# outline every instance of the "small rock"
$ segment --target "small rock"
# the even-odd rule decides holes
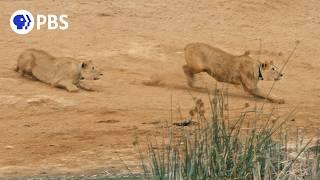
[[[4,149],[13,149],[14,147],[10,145],[8,145],[4,147],[6,148]]]
[[[173,125],[178,126],[187,126],[193,124],[193,121],[189,119],[190,120],[184,120],[177,122],[173,123]]]
[[[109,16],[114,16],[112,14],[108,13],[99,13],[96,15],[104,17]]]
[[[111,119],[109,120],[102,120],[96,122],[98,123],[117,123],[121,121],[117,120]]]

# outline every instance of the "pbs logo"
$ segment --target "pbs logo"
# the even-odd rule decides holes
[[[31,13],[25,10],[16,10],[12,15],[10,21],[10,25],[13,31],[17,33],[18,34],[26,34],[30,32],[33,29],[34,25],[34,19]]]
[[[33,30],[36,22],[36,25],[37,30],[39,30],[42,28],[46,28],[49,30],[56,30],[56,29],[60,30],[64,30],[68,29],[69,25],[67,21],[68,16],[66,15],[58,15],[60,16],[50,14],[46,15],[38,14],[36,17],[36,21],[35,20],[33,16],[29,11],[25,10],[16,10],[12,15],[10,19],[10,25],[12,30],[18,34],[26,34]]]

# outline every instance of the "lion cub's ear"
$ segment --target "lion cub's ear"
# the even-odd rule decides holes
[[[86,68],[88,65],[92,64],[92,61],[90,60],[82,60],[81,65],[82,68]]]
[[[268,65],[268,64],[269,63],[265,62],[261,64],[262,69],[265,69],[263,70],[267,69]]]
[[[87,67],[87,63],[86,62],[82,62],[81,65],[82,68],[86,68]]]

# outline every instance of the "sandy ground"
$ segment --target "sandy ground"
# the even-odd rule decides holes
[[[261,60],[274,60],[279,66],[283,65],[293,47],[296,40],[301,40],[300,45],[284,71],[285,77],[275,85],[273,93],[286,99],[286,105],[265,104],[266,109],[276,106],[278,115],[285,115],[297,106],[294,121],[290,121],[290,126],[303,128],[306,135],[310,137],[319,135],[320,95],[320,69],[319,56],[320,2],[316,0],[305,1],[295,0],[247,0],[237,1],[217,0],[213,1],[199,0],[112,0],[78,1],[74,0],[62,1],[51,0],[45,1],[20,1],[2,0],[0,4],[0,42],[1,46],[0,79],[0,176],[14,176],[58,174],[82,174],[105,171],[107,174],[118,169],[126,169],[125,164],[132,168],[137,165],[136,152],[132,145],[137,134],[140,138],[157,134],[161,123],[170,119],[172,108],[173,120],[188,117],[188,111],[194,105],[190,95],[202,98],[207,103],[207,87],[211,88],[227,86],[230,94],[231,116],[236,117],[248,103],[252,107],[255,103],[254,99],[243,91],[241,87],[219,83],[202,73],[197,78],[196,89],[188,89],[181,67],[184,63],[183,47],[189,42],[204,42],[223,49],[234,54],[240,54],[247,50],[252,51],[252,56],[257,58],[259,49],[259,38],[263,39]],[[91,59],[104,71],[104,77],[94,84],[98,90],[94,92],[81,91],[77,93],[69,93],[64,90],[51,87],[42,83],[21,77],[13,70],[18,55],[25,49],[31,47],[45,50],[56,56],[66,56]],[[69,14],[70,28],[66,31],[35,30],[25,36],[19,36],[12,32],[9,26],[9,20],[11,13],[18,9],[26,9],[35,14]],[[157,73],[162,81],[162,86],[147,86],[141,83],[149,78],[153,73]],[[263,82],[259,86],[269,88],[271,83]],[[258,100],[258,106],[266,101]]]

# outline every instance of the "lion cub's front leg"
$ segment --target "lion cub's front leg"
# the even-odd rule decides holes
[[[243,76],[241,76],[241,82],[245,91],[246,91],[251,94],[257,97],[263,98],[275,103],[284,104],[285,102],[283,98],[278,98],[272,95],[271,93],[269,94],[260,90],[257,85],[257,82],[253,82],[253,81]]]
[[[89,91],[94,91],[94,89],[88,85],[83,82],[84,81],[79,81],[78,86],[83,89]]]
[[[273,95],[263,92],[257,87],[254,89],[247,89],[245,88],[247,92],[248,92],[253,95],[257,97],[263,98],[275,103],[284,104],[285,102],[283,98],[278,98],[273,96]]]
[[[70,92],[77,92],[79,90],[77,86],[76,86],[70,81],[64,80],[60,80],[62,81],[59,81],[55,84],[54,85],[55,87],[59,87],[64,88]]]

